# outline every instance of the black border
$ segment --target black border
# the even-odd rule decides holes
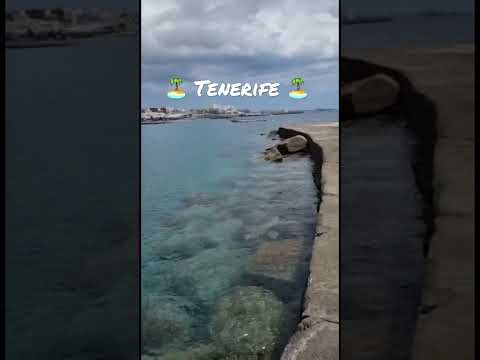
[[[340,120],[342,118],[341,114],[342,110],[341,103],[341,80],[342,78],[341,73],[342,69],[341,65],[342,47],[341,43],[342,35],[342,9],[341,4],[342,0],[338,0],[338,68],[338,142],[338,244],[338,268],[338,333],[339,339],[338,356],[341,360],[342,348],[342,313],[341,309],[342,299],[342,253],[341,239],[342,225],[342,218],[341,214],[342,206],[341,207],[342,199],[342,177],[341,173],[342,165],[342,124]]]
[[[138,130],[138,164],[138,220],[137,224],[138,228],[138,273],[138,307],[139,305],[138,314],[138,337],[138,359],[141,360],[142,348],[142,254],[141,250],[142,218],[142,138],[141,111],[142,105],[142,0],[138,0],[138,42],[139,50],[138,48],[139,64],[138,73],[139,79],[139,99],[138,97],[139,105],[137,122]]]

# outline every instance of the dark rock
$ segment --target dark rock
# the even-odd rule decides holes
[[[276,145],[265,150],[264,155],[264,159],[268,161],[281,161],[283,155],[285,155],[303,151],[307,149],[308,142],[306,138],[300,135],[295,136],[291,137]]]
[[[272,139],[276,138],[278,134],[277,131],[278,130],[273,130],[269,132],[267,136],[268,138]]]
[[[192,324],[192,319],[188,313],[188,309],[193,307],[192,304],[179,302],[180,297],[166,296],[149,296],[144,299],[142,306],[142,351],[148,353],[164,347],[173,346],[180,344],[190,339],[190,331]]]
[[[289,154],[289,151],[287,145],[285,143],[281,143],[276,146],[276,147],[280,153],[281,155],[285,155]]]

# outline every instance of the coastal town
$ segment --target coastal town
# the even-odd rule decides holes
[[[5,44],[7,48],[24,47],[59,46],[73,45],[76,40],[101,36],[131,35],[137,33],[139,25],[138,15],[122,11],[107,9],[60,8],[42,9],[7,10],[5,17]]]
[[[275,111],[264,110],[260,111],[256,111],[245,109],[241,109],[241,110],[229,105],[220,105],[214,104],[207,108],[195,109],[187,109],[164,107],[148,107],[141,110],[141,120],[143,124],[148,124],[167,123],[171,121],[185,119],[229,119],[233,122],[243,122],[258,121],[251,119],[237,119],[240,118],[263,116],[278,115],[302,113],[304,111],[296,110],[287,110],[287,109]]]

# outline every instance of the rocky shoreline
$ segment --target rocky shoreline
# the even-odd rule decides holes
[[[278,131],[278,135],[287,140],[276,146],[277,150],[284,154],[298,151],[302,146],[301,138],[306,139],[306,150],[310,153],[314,166],[313,174],[315,183],[318,189],[319,199],[317,224],[310,263],[310,272],[304,295],[303,308],[300,322],[295,333],[290,339],[280,359],[282,360],[339,359],[339,205],[338,190],[339,152],[338,123],[281,127]],[[288,141],[297,138],[298,141]]]

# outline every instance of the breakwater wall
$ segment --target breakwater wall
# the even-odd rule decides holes
[[[283,138],[288,138],[297,135],[301,135],[308,139],[308,150],[314,164],[313,173],[315,183],[319,191],[318,219],[310,264],[310,272],[304,296],[302,315],[296,331],[284,350],[281,360],[339,359],[339,176],[339,150],[338,123],[330,124],[317,124],[281,127],[277,133]]]

